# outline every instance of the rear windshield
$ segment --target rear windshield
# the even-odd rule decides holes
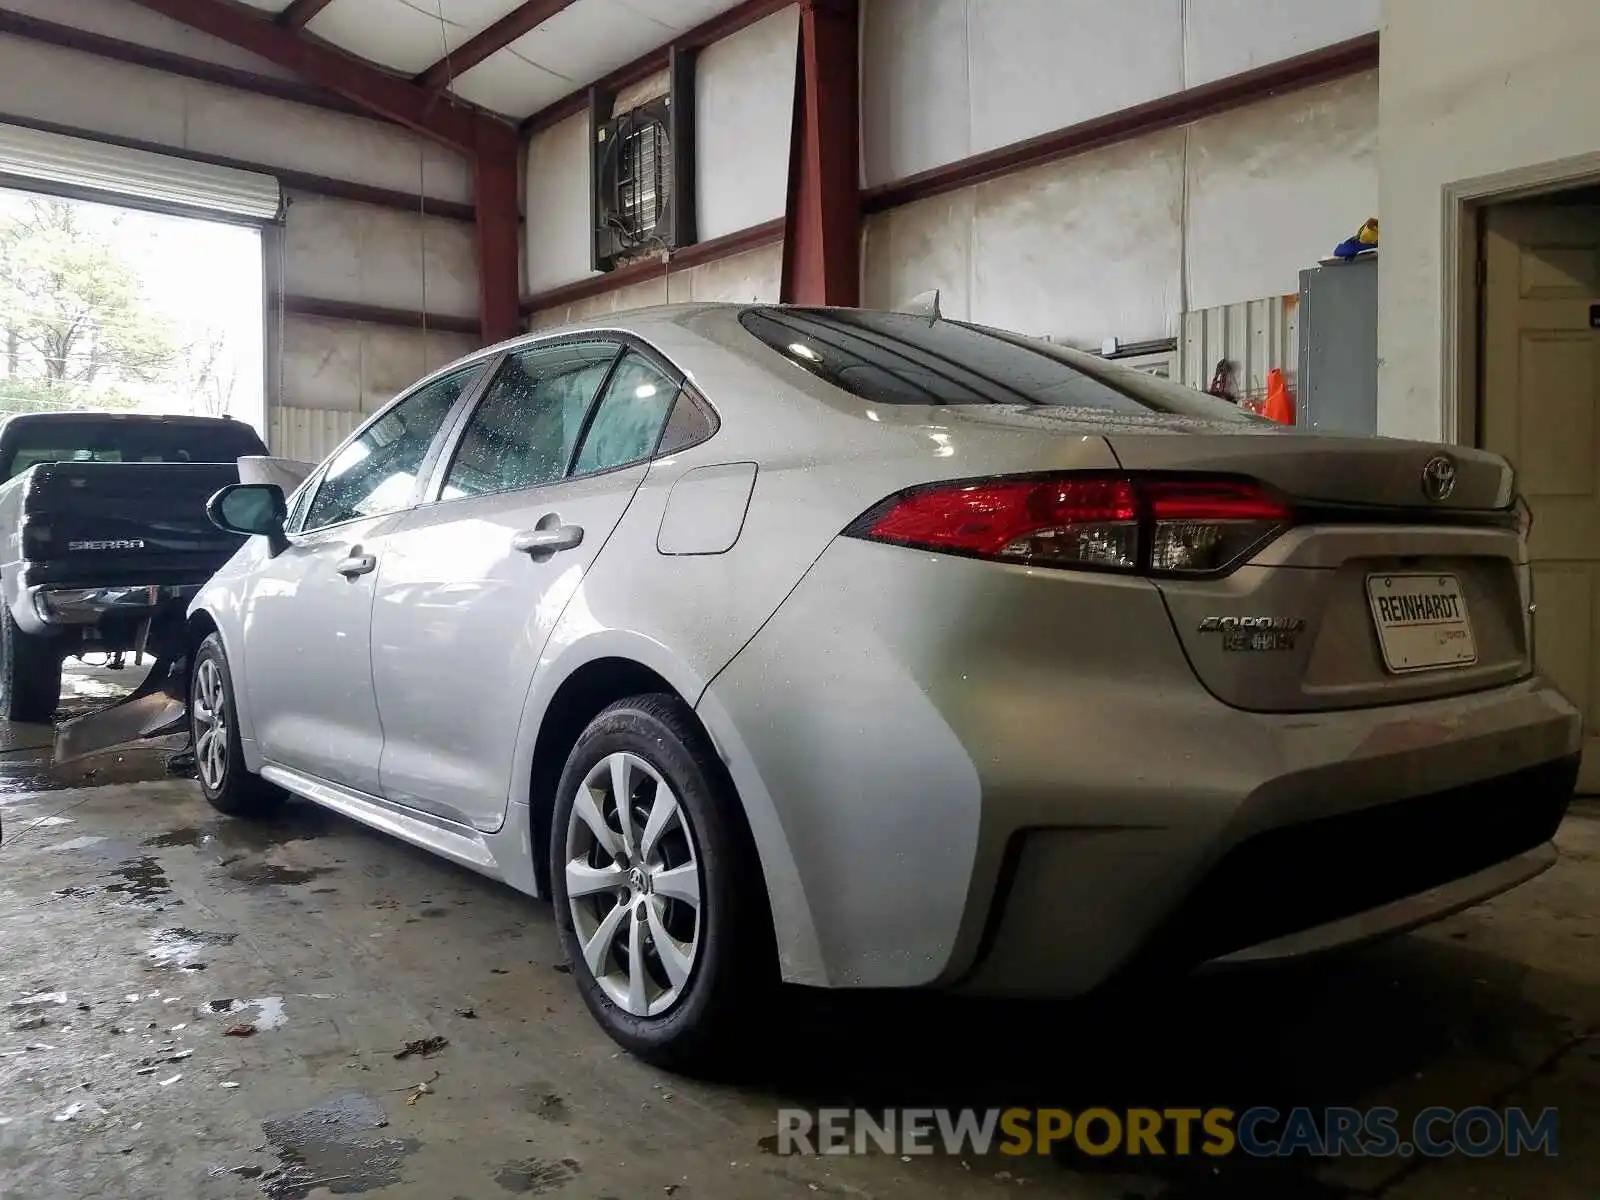
[[[37,464],[58,462],[139,463],[181,462],[229,463],[243,456],[263,455],[267,452],[252,427],[239,422],[203,424],[113,421],[52,421],[12,425],[5,440],[11,444],[0,468],[6,481]]]
[[[1085,354],[1014,334],[950,320],[879,311],[759,307],[745,310],[740,319],[746,330],[797,365],[862,400],[881,405],[1041,405],[1130,414],[1166,413],[1215,420],[1254,422],[1260,419],[1221,399]]]

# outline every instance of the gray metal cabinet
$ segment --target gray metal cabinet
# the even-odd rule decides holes
[[[1300,364],[1297,398],[1297,425],[1318,431],[1344,434],[1377,435],[1377,374],[1378,256],[1373,254],[1349,262],[1323,265],[1300,272]]]

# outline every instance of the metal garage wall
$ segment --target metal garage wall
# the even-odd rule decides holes
[[[320,460],[365,417],[424,374],[476,348],[479,340],[471,335],[430,332],[424,337],[420,331],[344,321],[330,321],[290,315],[283,328],[281,402],[269,415],[269,447],[277,454],[309,461]]]
[[[1186,250],[1190,309],[1203,309],[1298,289],[1298,270],[1312,265],[1371,216],[1378,216],[1378,77],[1375,71],[1340,82],[1240,109],[1197,123],[1189,129]]]
[[[1184,133],[1181,129],[1013,175],[876,216],[867,223],[864,262],[864,303],[887,308],[930,288],[940,288],[946,314],[1054,337],[1073,344],[1096,347],[1109,335],[1133,342],[1171,336],[1175,314],[1182,311],[1182,221]]]
[[[460,202],[471,199],[470,170],[463,159],[389,124],[168,74],[0,34],[0,120],[9,115],[317,174],[364,184]],[[55,19],[72,15],[68,5]]]
[[[798,10],[791,6],[701,51],[696,68],[697,235],[703,240],[724,236],[783,216],[786,204],[790,134],[793,116]]]
[[[529,329],[542,329],[603,314],[654,304],[685,301],[728,302],[776,301],[780,287],[782,244],[778,243],[617,289],[533,314],[527,323]]]
[[[0,34],[0,122],[10,117],[70,128],[81,135],[132,138],[155,147],[209,154],[443,201],[470,202],[471,176],[465,160],[388,123],[234,89]],[[477,284],[470,223],[302,194],[291,194],[279,240],[281,255],[275,265],[288,295],[459,318],[475,316]],[[278,369],[268,371],[268,441],[275,452],[320,459],[361,418],[418,376],[474,347],[476,336],[268,312],[269,325],[280,316]],[[4,0],[5,8],[272,76],[283,72],[123,0]]]
[[[1447,309],[1443,190],[1449,185],[1549,165],[1550,178],[1593,171],[1600,162],[1600,72],[1595,69],[1595,47],[1600,44],[1600,7],[1591,0],[1548,0],[1518,5],[1482,0],[1407,0],[1386,5],[1382,66],[1381,157],[1384,237],[1380,277],[1378,430],[1387,435],[1428,439],[1452,436],[1442,397],[1447,357],[1442,317]]]
[[[1184,313],[1170,378],[1195,388],[1206,389],[1220,359],[1234,364],[1233,380],[1238,399],[1260,399],[1265,397],[1268,372],[1275,368],[1284,370],[1292,391],[1298,370],[1298,293],[1293,293]]]
[[[477,270],[473,227],[463,222],[305,194],[291,193],[284,222],[284,290],[291,294],[433,314],[474,317],[477,311]]]
[[[941,288],[946,312],[1050,336],[1067,343],[1096,349],[1109,336],[1129,343],[1178,335],[1178,313],[1297,290],[1298,272],[1348,236],[1376,209],[1376,73],[1369,73],[1123,144],[1063,160],[874,216],[867,223],[864,260],[864,301],[875,306],[893,305],[930,288]]]
[[[795,9],[788,7],[699,52],[696,69],[697,233],[703,242],[767,222],[783,214],[786,196],[798,19]],[[588,115],[578,114],[532,136],[526,155],[525,291],[535,293],[596,275],[590,265]],[[764,299],[776,299],[776,281]],[[621,106],[634,102],[628,97],[618,97]],[[748,277],[766,279],[759,270]]]
[[[1380,0],[981,0],[863,0],[863,154],[866,186],[875,186],[1377,29]]]

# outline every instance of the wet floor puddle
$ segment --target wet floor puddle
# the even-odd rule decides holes
[[[257,862],[236,862],[227,867],[227,875],[237,882],[253,886],[265,886],[269,885],[292,886],[304,884],[327,874],[332,868],[317,867],[291,868],[276,864]]]
[[[168,901],[171,891],[171,883],[158,860],[150,856],[142,856],[124,862],[109,872],[109,876],[120,881],[107,884],[103,890],[108,893],[122,895],[136,903],[146,904]]]
[[[285,1025],[288,1019],[284,996],[265,996],[251,999],[239,999],[227,998],[210,1000],[206,1007],[208,1013],[221,1017],[239,1018],[238,1024],[251,1026],[255,1031],[273,1030]]]
[[[154,965],[161,967],[176,967],[182,970],[195,971],[206,969],[209,952],[216,947],[229,945],[236,939],[237,934],[196,931],[185,928],[156,930],[151,936],[151,947],[146,953]]]
[[[234,1173],[257,1180],[269,1200],[303,1200],[318,1189],[337,1195],[361,1193],[401,1183],[404,1159],[421,1147],[417,1139],[384,1137],[380,1132],[389,1124],[382,1105],[368,1093],[350,1091],[292,1116],[262,1122],[263,1131],[280,1164],[276,1168],[234,1167]]]
[[[572,1181],[581,1171],[579,1162],[570,1158],[557,1161],[531,1158],[504,1164],[493,1174],[494,1181],[505,1191],[518,1195],[536,1196],[556,1191]]]

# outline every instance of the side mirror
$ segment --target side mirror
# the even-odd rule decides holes
[[[275,556],[289,546],[284,527],[287,516],[287,504],[282,490],[277,484],[251,484],[242,483],[225,486],[211,497],[206,506],[206,513],[211,522],[220,529],[245,536],[262,536],[267,537],[270,555]]]

